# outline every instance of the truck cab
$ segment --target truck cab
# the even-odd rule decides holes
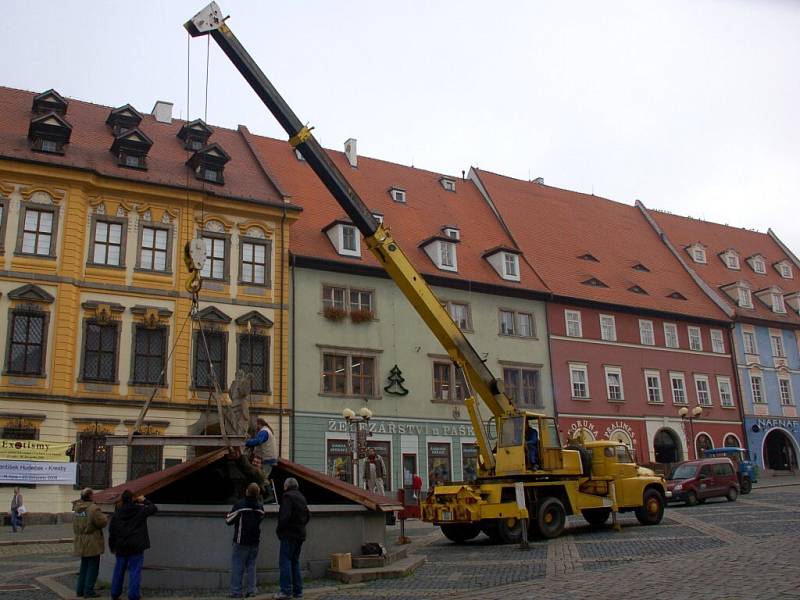
[[[758,470],[756,463],[750,460],[747,449],[736,447],[719,447],[710,449],[703,450],[703,457],[708,458],[726,457],[731,460],[736,471],[741,493],[748,494],[752,489],[752,484],[757,482]]]

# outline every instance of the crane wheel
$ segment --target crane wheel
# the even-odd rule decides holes
[[[591,526],[596,527],[604,525],[607,521],[611,513],[611,508],[599,508],[595,509],[585,509],[581,511],[583,517]]]
[[[480,533],[481,529],[478,523],[471,524],[441,524],[441,530],[445,537],[456,544],[461,544],[476,537]]]
[[[514,518],[507,519],[485,519],[481,521],[480,528],[490,539],[491,543],[502,544],[512,544],[519,543],[522,539],[522,520]]]
[[[566,521],[566,512],[563,504],[558,498],[552,497],[546,497],[538,504],[536,525],[539,534],[546,539],[552,539],[560,536],[564,529]]]

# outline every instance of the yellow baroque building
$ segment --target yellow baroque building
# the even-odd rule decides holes
[[[40,94],[0,87],[0,310],[8,317],[0,321],[0,339],[3,351],[0,381],[0,438],[74,443],[79,487],[103,488],[186,459],[185,447],[111,447],[104,444],[107,434],[126,434],[134,425],[143,404],[152,396],[142,431],[180,435],[201,434],[205,417],[215,410],[209,391],[216,383],[226,391],[240,370],[251,375],[250,410],[269,419],[284,448],[288,448],[288,230],[299,214],[253,152],[249,131],[211,128],[200,120],[188,122],[171,119],[171,105],[159,101],[148,116],[127,105],[115,109],[64,98],[52,89]],[[185,242],[197,237],[203,238],[208,253],[196,317],[189,318],[192,301],[183,284],[189,276],[181,255]],[[67,511],[76,494],[73,486],[39,485],[22,490],[30,513]],[[10,504],[11,485],[0,486],[0,501]]]

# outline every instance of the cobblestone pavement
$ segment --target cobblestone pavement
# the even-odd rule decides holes
[[[697,507],[670,506],[661,526],[641,527],[632,516],[622,515],[623,532],[608,529],[592,530],[580,519],[571,519],[568,534],[550,542],[536,541],[528,551],[514,546],[493,546],[483,537],[461,546],[448,542],[438,530],[415,522],[407,530],[415,541],[412,552],[425,554],[428,562],[409,577],[345,586],[326,580],[310,583],[305,596],[313,600],[373,599],[378,600],[500,600],[584,598],[611,599],[654,597],[671,599],[692,596],[711,600],[800,599],[800,486],[760,489],[734,503],[712,500]],[[46,600],[70,597],[71,578],[76,569],[76,560],[69,556],[70,544],[36,544],[28,546],[0,546],[0,596],[13,600]],[[150,590],[145,597],[223,597],[210,592],[169,592]]]

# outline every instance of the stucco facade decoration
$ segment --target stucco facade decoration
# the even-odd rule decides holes
[[[212,308],[225,318],[203,321],[203,329],[215,339],[212,360],[225,390],[243,364],[258,371],[261,384],[252,392],[253,411],[267,416],[276,431],[287,432],[288,232],[299,211],[280,194],[248,150],[246,131],[214,130],[211,138],[231,156],[224,170],[224,183],[199,180],[185,163],[192,153],[176,135],[184,123],[178,120],[162,121],[124,109],[152,144],[135,157],[109,152],[119,131],[108,119],[112,108],[68,99],[63,117],[73,127],[68,141],[55,152],[41,150],[41,141],[27,138],[34,93],[4,88],[0,90],[0,297],[0,340],[3,350],[0,384],[0,437],[75,443],[72,459],[78,462],[78,486],[101,489],[187,459],[185,447],[106,447],[105,436],[127,434],[148,397],[153,400],[140,432],[152,434],[195,434],[208,406],[208,389],[196,384],[199,322],[187,319],[192,301],[183,284],[188,276],[181,255],[184,244],[196,236],[218,240],[217,277],[207,280],[200,297],[201,314]],[[74,486],[38,486],[25,492],[26,505],[31,513],[68,511],[75,496]],[[0,489],[0,502],[9,502],[11,487]],[[252,277],[255,267],[265,276]]]
[[[704,285],[708,295],[729,311],[736,323],[732,334],[737,375],[743,404],[747,445],[753,458],[767,471],[798,471],[798,451],[797,406],[800,389],[800,262],[772,230],[764,233],[649,210],[640,205],[655,229],[663,233],[665,242],[680,259],[685,269]]]

